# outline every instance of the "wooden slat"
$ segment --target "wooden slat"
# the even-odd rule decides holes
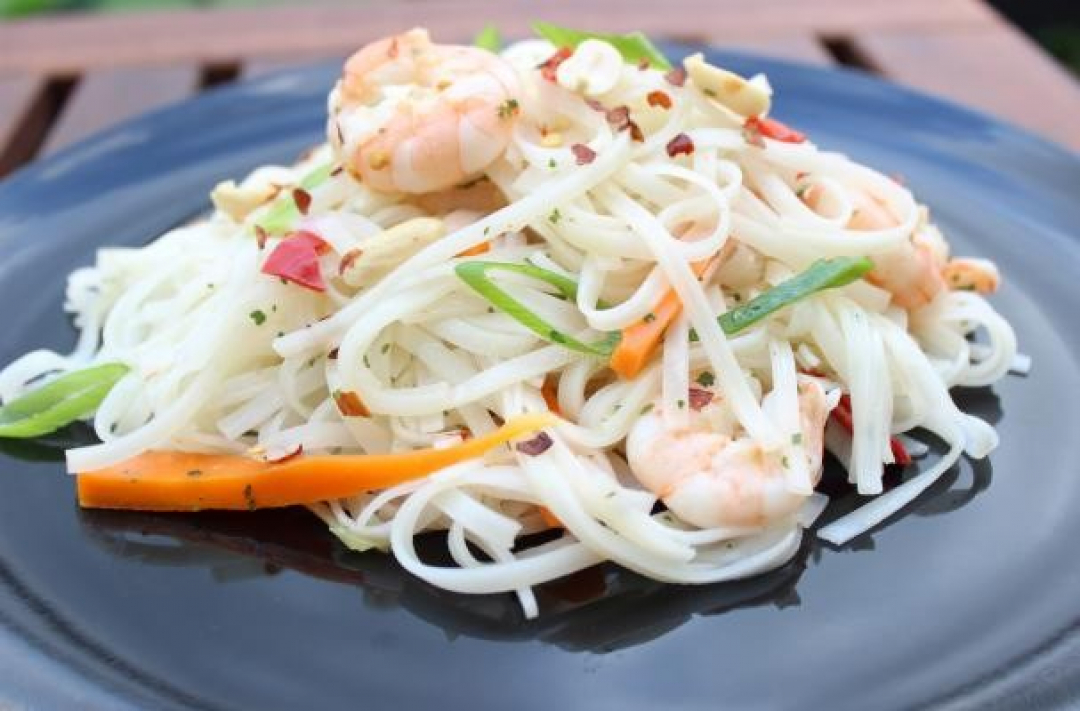
[[[194,65],[147,68],[119,68],[98,70],[85,75],[74,89],[43,146],[42,153],[47,154],[122,120],[189,96],[199,89],[199,72]]]
[[[712,39],[709,43],[722,49],[741,50],[757,54],[825,66],[836,63],[833,58],[822,44],[814,37],[807,35],[779,35],[754,38],[743,38],[731,40]]]
[[[35,75],[0,75],[0,177],[32,158],[48,125],[49,113],[47,94],[47,82],[44,77]]]
[[[185,10],[94,16],[53,16],[0,24],[0,69],[76,72],[103,66],[194,61],[203,64],[276,54],[324,52],[345,54],[371,39],[415,25],[430,26],[442,39],[460,41],[469,37],[486,21],[498,24],[508,36],[527,34],[529,19],[541,15],[554,22],[614,31],[644,28],[657,36],[681,38],[716,36],[729,40],[773,34],[838,34],[872,29],[971,26],[993,21],[993,15],[977,0],[771,0],[765,3],[742,0],[610,0],[548,0],[541,8],[529,0],[428,0],[409,2],[370,1],[336,5],[290,6],[212,11]]]
[[[916,32],[868,32],[855,36],[854,43],[861,55],[888,77],[952,100],[994,113],[1076,149],[1080,146],[1080,85],[1049,57],[1011,27],[1003,24],[996,27],[962,32],[926,31]]]

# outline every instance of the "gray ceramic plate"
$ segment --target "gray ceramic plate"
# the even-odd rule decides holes
[[[851,73],[723,54],[718,60],[742,71],[767,71],[778,91],[778,116],[883,171],[900,173],[932,209],[959,252],[986,255],[1000,264],[1006,284],[994,303],[1013,323],[1035,366],[1030,376],[959,394],[964,406],[995,421],[1003,443],[987,463],[964,462],[904,513],[840,550],[808,541],[792,564],[745,583],[693,588],[659,585],[613,569],[598,569],[542,591],[543,617],[526,623],[509,596],[474,598],[443,593],[406,575],[387,557],[346,553],[304,512],[190,516],[80,513],[54,443],[4,444],[0,462],[0,700],[20,707],[118,709],[473,708],[543,709],[594,708],[878,709],[934,705],[972,708],[1060,707],[1080,699],[1080,666],[1074,628],[1080,612],[1080,516],[1078,310],[1080,160],[1060,149],[981,115]],[[36,347],[68,348],[74,333],[60,311],[65,274],[104,244],[137,244],[207,208],[205,195],[215,182],[269,161],[286,161],[319,138],[333,68],[323,66],[231,87],[132,122],[28,168],[0,185],[0,299],[5,315],[0,362]]]

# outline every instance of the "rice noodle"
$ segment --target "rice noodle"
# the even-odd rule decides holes
[[[442,194],[416,196],[378,191],[340,170],[309,189],[311,204],[294,226],[321,237],[327,250],[318,263],[328,289],[318,294],[259,272],[282,235],[256,246],[255,226],[276,208],[267,202],[238,217],[221,211],[136,249],[102,249],[95,264],[70,274],[65,305],[82,333],[71,355],[34,350],[0,371],[0,398],[7,402],[62,373],[97,363],[122,362],[131,370],[103,400],[92,421],[101,443],[67,452],[71,472],[104,468],[155,448],[251,455],[386,453],[451,446],[523,413],[554,409],[561,417],[543,450],[529,454],[505,446],[413,482],[308,506],[349,548],[388,550],[408,571],[438,587],[469,594],[514,592],[528,617],[540,614],[533,587],[607,560],[663,582],[703,584],[753,575],[785,563],[829,501],[814,491],[818,441],[840,460],[859,493],[877,498],[820,530],[819,536],[839,546],[911,504],[964,454],[984,458],[998,443],[993,427],[956,409],[949,387],[983,386],[1030,367],[1007,321],[980,294],[939,289],[923,303],[901,309],[888,266],[915,258],[917,245],[940,237],[909,191],[885,175],[807,142],[749,141],[738,120],[691,84],[676,87],[658,70],[624,66],[610,91],[590,99],[542,77],[536,66],[555,50],[546,42],[526,42],[503,53],[522,89],[507,149],[468,184]],[[575,298],[564,298],[543,281],[520,274],[495,274],[498,285],[552,328],[588,344],[651,322],[664,298],[680,301],[653,356],[631,377],[617,377],[601,355],[586,355],[541,336],[473,291],[454,271],[473,249],[482,260],[532,265],[577,282]],[[870,279],[811,296],[732,335],[717,319],[822,258],[869,255],[879,266]],[[702,472],[710,483],[733,474],[716,463],[745,444],[762,470],[732,486],[753,492],[757,475],[779,481],[760,517],[716,513],[712,525],[691,524],[671,494]],[[883,469],[894,461],[889,437],[921,427],[945,441],[948,453],[884,494]],[[657,418],[675,443],[662,454],[664,485],[648,482],[627,442],[648,418]],[[260,168],[236,189],[295,185],[312,170],[340,160],[334,136],[297,166]],[[832,418],[822,431],[806,432],[805,390],[824,392],[823,420],[844,394],[850,395],[851,432]],[[442,532],[454,566],[435,566],[420,559],[414,541],[424,531]],[[868,201],[892,218],[883,226],[853,227]],[[386,237],[411,225],[438,225],[421,240],[396,242]],[[536,546],[526,536],[548,528],[553,515],[562,528],[557,538]],[[356,394],[368,415],[341,414],[341,394]],[[626,107],[642,141],[612,120],[615,107]],[[681,134],[694,146],[689,155],[669,156],[670,142]],[[916,458],[928,454],[927,445],[904,434],[900,440]],[[497,196],[485,209],[467,202],[470,189]],[[479,163],[488,148],[473,145],[463,157]],[[673,103],[666,109],[652,105],[658,91]],[[461,136],[481,136],[471,123]]]

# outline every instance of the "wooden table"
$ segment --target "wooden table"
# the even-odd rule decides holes
[[[369,40],[415,25],[427,25],[440,40],[467,41],[485,21],[495,22],[507,36],[525,36],[530,19],[538,17],[562,24],[615,31],[642,29],[654,37],[710,43],[812,63],[850,65],[997,114],[1074,149],[1080,149],[1080,86],[1069,74],[980,0],[549,0],[541,6],[526,0],[362,0],[348,3],[227,10],[191,10],[98,15],[60,15],[0,24],[0,175],[125,118],[195,94],[209,86],[313,59],[343,56]]]

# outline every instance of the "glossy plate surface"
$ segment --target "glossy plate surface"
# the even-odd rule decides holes
[[[992,257],[1006,278],[995,305],[1011,320],[1035,365],[1030,376],[959,394],[964,407],[995,421],[1003,442],[987,463],[964,462],[902,515],[841,550],[808,540],[795,560],[780,571],[743,583],[696,588],[661,585],[607,568],[543,590],[542,618],[525,623],[510,596],[471,598],[441,592],[405,574],[386,556],[347,553],[303,511],[243,515],[163,516],[79,511],[55,449],[3,443],[0,458],[0,699],[17,707],[119,709],[466,708],[739,709],[1066,706],[1080,698],[1080,647],[1074,629],[1080,614],[1080,456],[1078,450],[1080,259],[1080,159],[996,121],[859,75],[723,53],[716,59],[742,72],[767,71],[779,96],[776,114],[830,146],[904,179],[930,207],[958,252]],[[65,275],[105,244],[138,244],[206,209],[209,188],[265,162],[285,162],[319,139],[333,68],[320,66],[226,89],[122,126],[21,172],[0,185],[0,294],[4,317],[0,362],[35,347],[70,348],[74,332],[61,312]]]

